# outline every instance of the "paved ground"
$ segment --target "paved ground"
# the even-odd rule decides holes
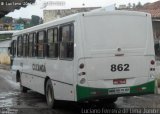
[[[79,105],[75,103],[69,102],[58,102],[58,105],[56,109],[48,109],[45,99],[46,98],[42,95],[32,91],[28,91],[30,92],[24,94],[19,91],[19,84],[12,81],[12,79],[9,71],[4,70],[0,69],[0,112],[2,112],[5,114],[7,114],[7,112],[10,112],[10,114],[75,114],[79,112],[84,113],[90,113],[88,112],[97,113],[105,113],[106,110],[104,109],[111,108],[115,109],[120,108],[160,108],[160,95],[156,94],[140,96],[128,97],[122,97],[118,99],[116,103],[112,104],[83,104]]]

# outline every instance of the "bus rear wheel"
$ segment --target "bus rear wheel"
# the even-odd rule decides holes
[[[52,83],[50,79],[49,79],[46,84],[45,93],[47,103],[50,108],[54,108],[55,107],[55,103],[54,94]]]

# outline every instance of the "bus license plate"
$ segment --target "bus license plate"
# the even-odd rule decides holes
[[[109,95],[118,94],[123,94],[130,93],[130,88],[111,88],[113,89],[109,89],[108,92]]]

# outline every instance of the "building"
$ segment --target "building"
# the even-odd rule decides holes
[[[10,64],[10,49],[11,39],[11,35],[16,32],[18,31],[0,31],[0,64]],[[1,38],[4,37],[5,34],[5,38]]]
[[[81,0],[83,2],[79,2],[79,4],[76,4],[77,1],[74,0],[70,1],[66,2],[68,1],[62,1],[56,0],[58,1],[49,1],[44,3],[43,6],[43,16],[44,22],[46,22],[57,19],[58,18],[66,16],[72,14],[81,12],[85,12],[96,9],[101,8],[103,6],[107,6],[108,4],[108,2],[105,3],[107,4],[103,4],[103,5],[98,2],[96,3],[98,4],[93,3],[93,4],[88,3],[90,2],[85,2]]]
[[[142,7],[133,9],[133,10],[138,11],[150,13],[152,17],[153,25],[153,29],[154,37],[155,41],[160,41],[160,1],[159,1],[152,3],[148,3],[143,6]]]
[[[11,40],[4,40],[6,41],[1,41],[0,44],[0,64],[8,64],[9,66],[10,62],[10,56],[9,52],[10,50],[10,46]]]
[[[117,9],[127,9],[127,7],[124,3],[123,5],[119,5],[119,8]]]
[[[4,53],[7,54],[9,53],[9,51],[11,40],[3,40],[5,41],[0,41],[0,54]]]
[[[54,20],[58,18],[59,18],[72,14],[81,12],[85,12],[99,8],[100,7],[93,7],[95,8],[91,7],[89,8],[76,8],[66,9],[52,10],[45,10],[43,11],[44,23],[50,21]]]

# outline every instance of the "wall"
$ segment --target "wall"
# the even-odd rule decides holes
[[[98,7],[92,7],[90,8],[77,8],[71,9],[57,10],[44,10],[43,13],[44,23],[50,21],[54,20],[58,18],[59,18],[72,14],[81,12],[85,12],[95,9],[100,8]]]

